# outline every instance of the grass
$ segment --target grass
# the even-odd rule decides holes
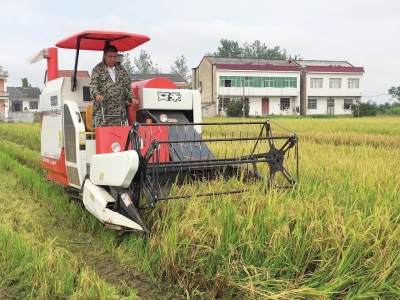
[[[399,136],[400,132],[400,118],[378,118],[292,119],[280,118],[278,123],[296,132],[299,136],[300,182],[296,189],[264,192],[263,184],[252,184],[245,195],[228,195],[172,201],[158,204],[155,210],[144,216],[151,229],[151,234],[133,234],[121,236],[102,229],[98,222],[78,205],[70,204],[61,190],[43,180],[43,174],[36,160],[41,158],[35,143],[19,142],[38,135],[36,125],[14,124],[0,124],[0,136],[4,139],[0,146],[2,178],[11,171],[13,180],[21,182],[25,195],[30,194],[52,209],[47,218],[50,223],[61,220],[67,224],[66,229],[76,234],[83,233],[94,239],[98,239],[103,258],[109,256],[130,271],[134,269],[144,273],[154,282],[163,282],[170,286],[169,291],[188,299],[395,299],[400,296],[400,252],[398,248],[400,240],[400,202],[398,172],[400,168]],[[0,218],[1,234],[11,240],[22,240],[24,249],[31,247],[43,256],[32,256],[29,250],[20,251],[18,247],[6,247],[11,251],[6,255],[35,266],[46,265],[50,256],[55,269],[71,267],[69,272],[49,274],[46,286],[42,287],[34,279],[30,272],[8,277],[6,285],[18,287],[17,292],[27,297],[32,290],[36,298],[42,295],[67,295],[59,297],[73,298],[77,290],[88,297],[106,295],[117,297],[121,292],[117,287],[101,280],[101,274],[87,268],[87,276],[93,276],[91,280],[98,288],[80,288],[76,273],[82,263],[79,257],[70,256],[65,245],[54,246],[41,220],[29,216],[29,210],[21,208],[21,198],[2,199],[4,215]],[[13,143],[9,142],[8,130],[14,130]],[[210,189],[221,183],[215,182],[200,188]],[[125,296],[136,297],[136,291],[125,291]],[[38,235],[46,242],[38,244],[33,237]],[[32,234],[28,228],[35,226],[39,233]],[[238,186],[238,182],[230,181],[225,185]],[[161,298],[176,298],[171,294],[164,294]],[[4,266],[8,261],[0,258],[0,265]],[[76,278],[71,293],[71,278]],[[86,246],[77,244],[76,248],[82,250]],[[28,254],[26,258],[20,256],[21,251]],[[38,273],[47,274],[42,267]],[[204,121],[218,122],[218,118]]]
[[[5,153],[5,148],[12,154],[12,147],[2,147],[0,153],[0,172],[1,178],[0,187],[2,191],[0,198],[2,215],[0,221],[0,295],[2,299],[121,299],[121,297],[113,286],[109,285],[92,270],[84,264],[80,258],[72,254],[64,248],[58,246],[57,238],[49,239],[45,234],[46,229],[41,227],[43,217],[51,218],[53,213],[62,211],[51,208],[47,209],[44,216],[39,208],[53,197],[57,200],[53,203],[64,201],[59,188],[51,189],[47,187],[48,183],[41,181],[36,172],[20,164]],[[64,221],[68,218],[64,215],[57,215],[58,221]],[[27,159],[31,153],[27,150]],[[33,203],[28,199],[36,199]],[[67,211],[68,215],[74,211]],[[82,213],[78,212],[74,216]]]

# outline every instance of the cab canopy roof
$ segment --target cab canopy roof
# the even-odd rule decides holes
[[[56,43],[56,47],[69,49],[84,50],[92,50],[103,51],[104,47],[108,44],[113,45],[121,52],[131,50],[146,42],[150,40],[148,36],[131,33],[121,32],[88,30],[76,34],[66,38]]]

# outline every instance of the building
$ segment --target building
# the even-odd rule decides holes
[[[188,84],[184,77],[178,74],[129,74],[131,82],[136,82],[155,78],[162,77],[169,79],[175,83],[179,89],[186,89],[188,88]]]
[[[39,99],[41,92],[38,87],[8,87],[9,97],[9,106],[8,108],[9,112],[24,112],[39,112]]]
[[[74,74],[74,70],[58,70],[58,78],[65,77],[70,77],[72,78]],[[76,78],[77,77],[91,78],[90,77],[89,72],[85,70],[77,70]],[[46,69],[44,82],[47,83],[47,71]]]
[[[274,114],[279,115],[335,114],[340,115],[351,114],[351,106],[361,101],[363,84],[364,67],[355,67],[346,61],[322,61],[302,60],[298,61],[284,60],[275,60],[240,58],[228,58],[205,56],[197,68],[192,69],[192,88],[200,90],[202,99],[203,116],[212,116],[224,114],[224,108],[233,98],[249,104],[251,116]]]
[[[9,103],[9,94],[7,90],[7,83],[8,71],[4,71],[2,66],[0,66],[0,119],[4,118],[8,118],[8,108],[7,110]]]
[[[224,114],[224,107],[235,98],[249,104],[249,115],[256,116],[274,114],[288,114],[293,115],[299,113],[300,90],[300,67],[291,61],[241,58],[228,58],[205,56],[197,68],[192,69],[192,83],[193,89],[197,89],[201,92],[203,112],[203,116],[212,116]]]
[[[364,67],[356,67],[345,61],[333,61],[301,60],[295,62],[301,69],[301,103],[303,103],[302,111],[307,115],[318,114],[336,114],[340,115],[351,114],[351,106],[361,102],[363,85],[363,79]]]

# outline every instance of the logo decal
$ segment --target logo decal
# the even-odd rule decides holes
[[[158,101],[172,101],[174,102],[181,101],[181,96],[180,92],[158,92]]]
[[[55,96],[51,96],[50,98],[51,104],[51,106],[58,106],[58,97],[56,94]]]

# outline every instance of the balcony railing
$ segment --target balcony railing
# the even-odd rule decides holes
[[[9,97],[9,92],[0,91],[0,97]]]
[[[8,77],[8,71],[0,71],[0,76],[7,77]]]

